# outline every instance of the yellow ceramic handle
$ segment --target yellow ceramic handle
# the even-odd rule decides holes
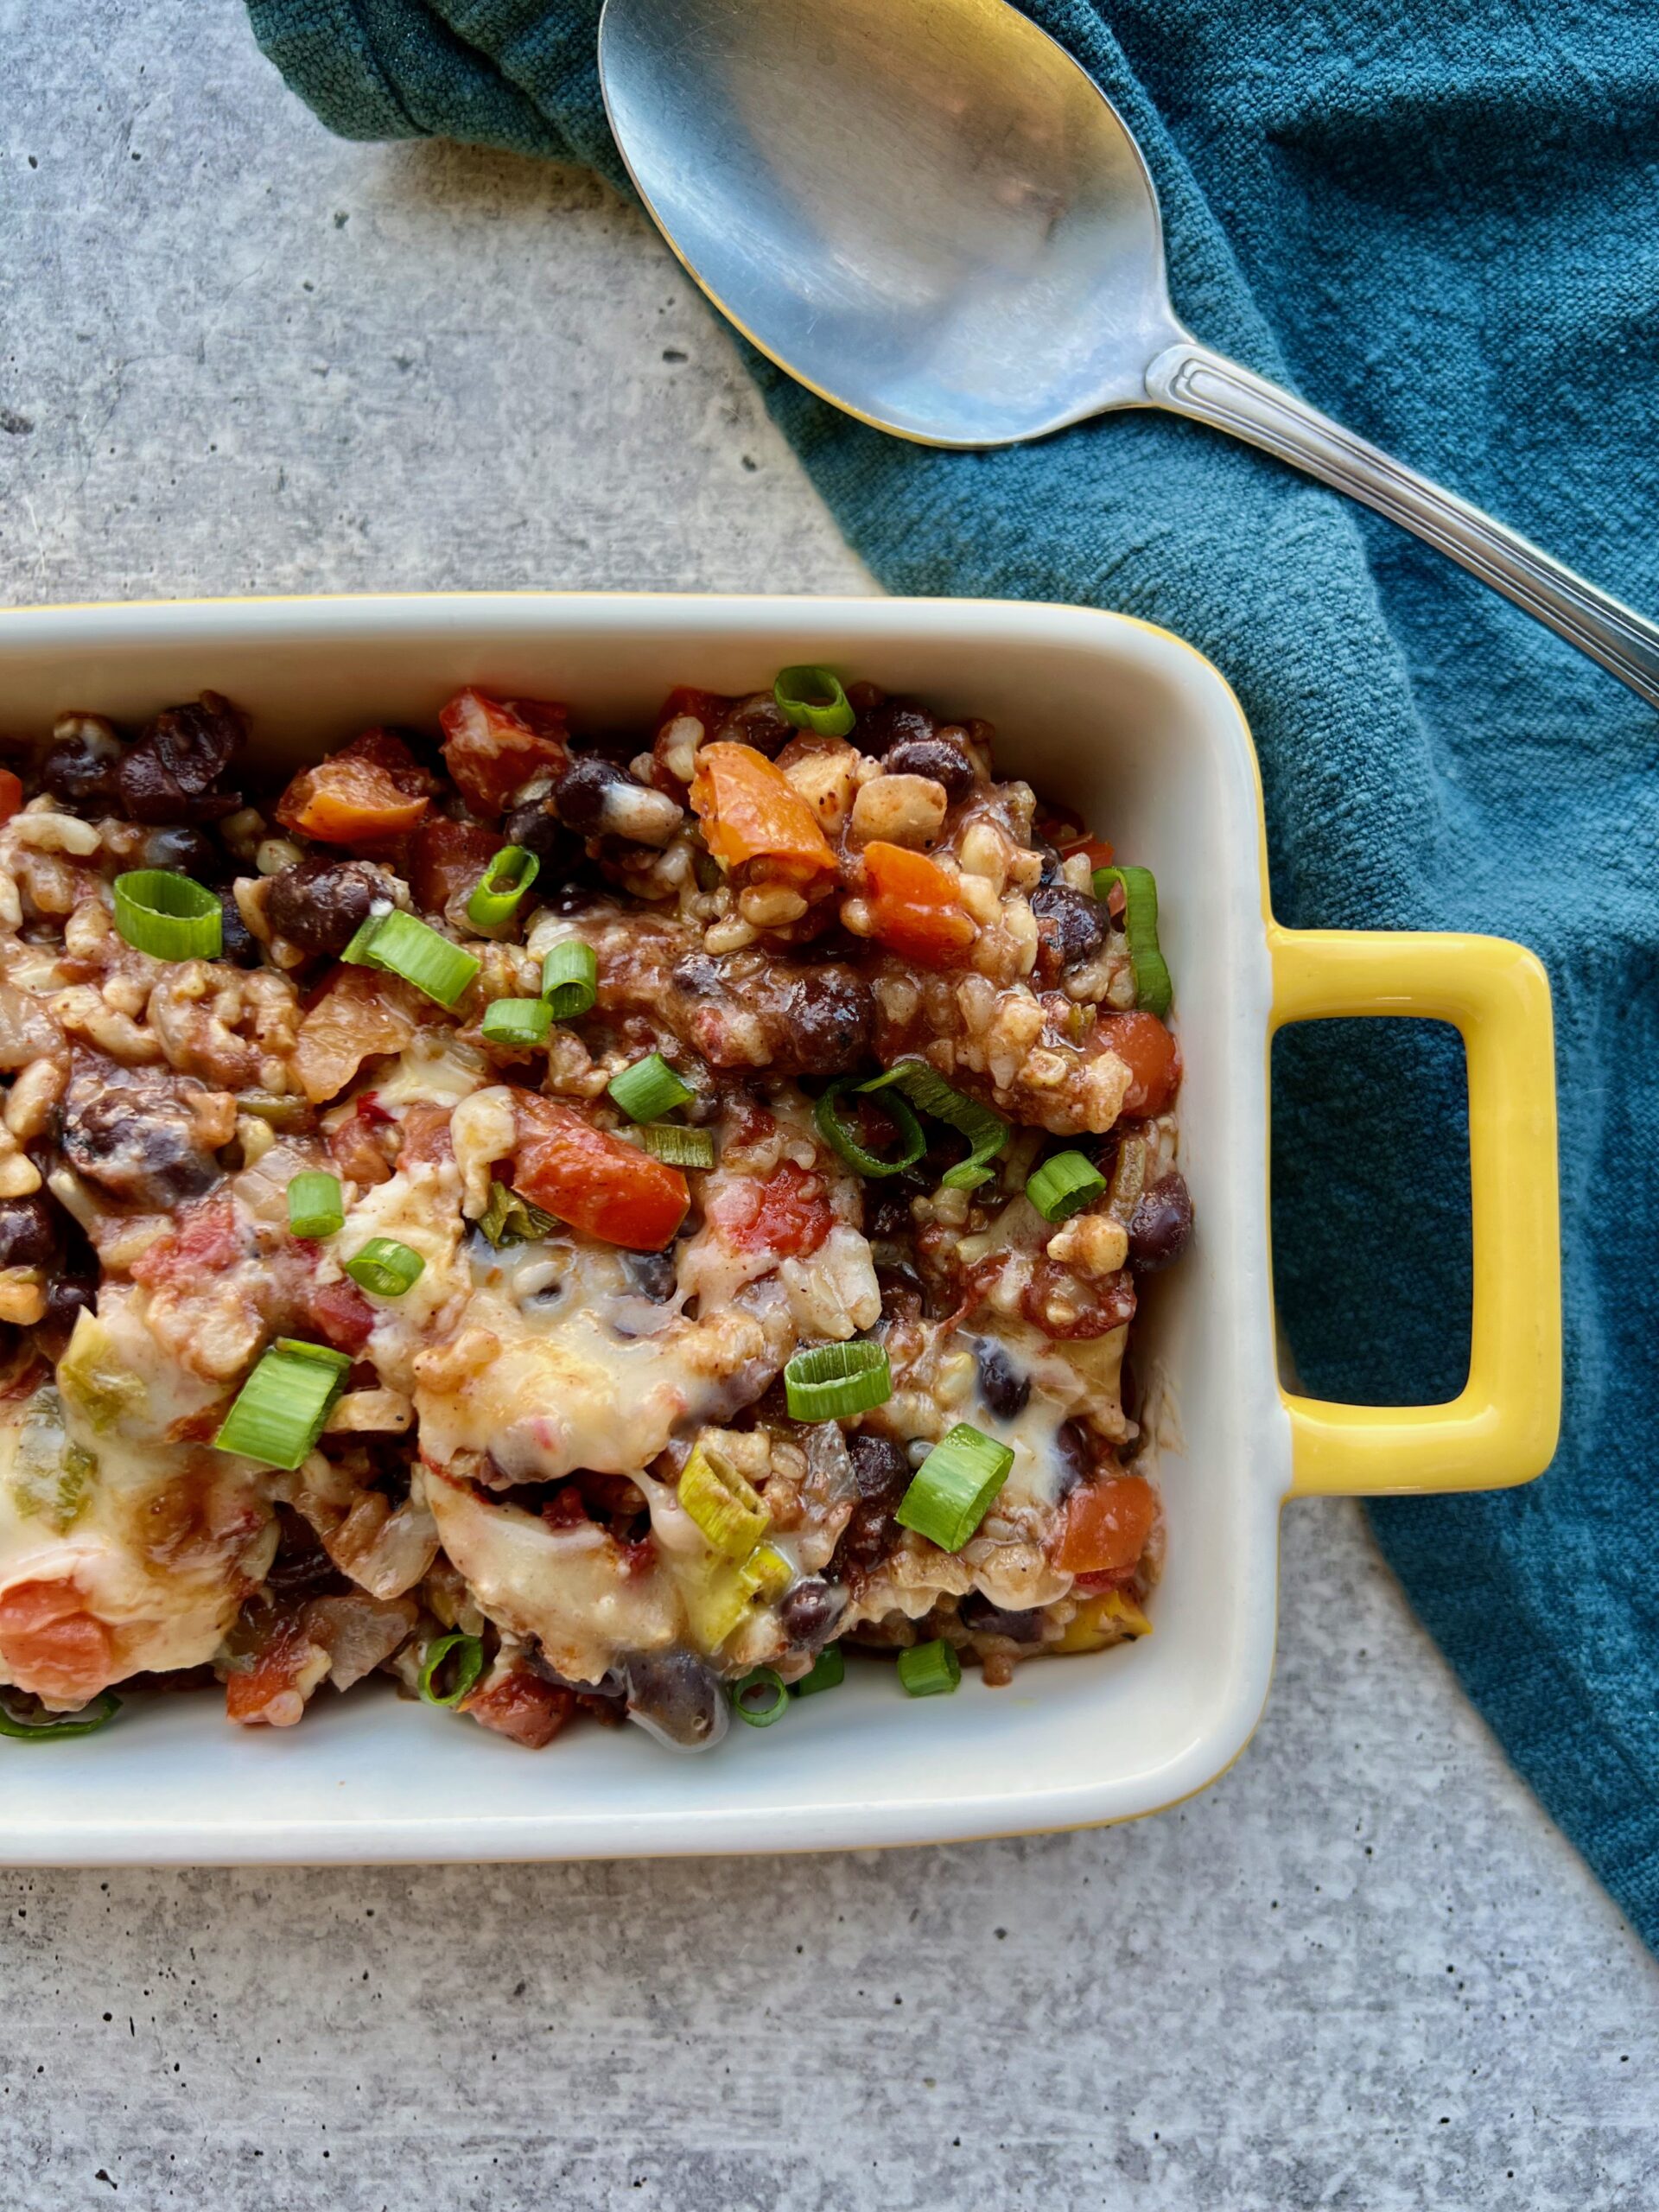
[[[1467,1069],[1473,1258],[1472,1330],[1468,1382],[1460,1395],[1447,1403],[1406,1408],[1354,1406],[1282,1394],[1293,1429],[1293,1495],[1471,1490],[1520,1484],[1541,1473],[1554,1452],[1559,1426],[1560,1389],[1560,1251],[1553,1029],[1548,982],[1540,962],[1525,948],[1497,938],[1454,934],[1291,931],[1270,930],[1274,980],[1273,1027],[1321,1017],[1388,1015],[1439,1018],[1454,1024],[1464,1039]]]

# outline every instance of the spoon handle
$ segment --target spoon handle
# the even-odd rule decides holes
[[[1187,340],[1160,353],[1145,373],[1147,391],[1154,404],[1231,433],[1371,506],[1444,552],[1599,663],[1653,706],[1659,707],[1659,626],[1601,590],[1494,518],[1393,459],[1293,395],[1194,340]]]

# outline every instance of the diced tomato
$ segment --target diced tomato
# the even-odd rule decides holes
[[[1086,1484],[1073,1491],[1066,1502],[1064,1518],[1050,1552],[1052,1563],[1060,1572],[1088,1576],[1123,1574],[1138,1564],[1157,1520],[1157,1498],[1149,1483],[1136,1476],[1118,1476]]]
[[[355,1354],[365,1346],[374,1325],[375,1310],[353,1281],[345,1279],[312,1287],[305,1301],[312,1326],[337,1351]]]
[[[365,1189],[390,1180],[394,1169],[372,1121],[359,1113],[347,1119],[327,1138],[328,1149],[340,1174]]]
[[[516,1102],[519,1132],[513,1185],[524,1198],[588,1234],[630,1250],[659,1251],[674,1237],[690,1206],[690,1193],[683,1173],[618,1137],[596,1128],[568,1105],[523,1092]]]
[[[567,709],[557,702],[524,700],[502,701],[470,686],[454,697],[441,712],[444,759],[455,784],[471,807],[485,816],[498,816],[515,791],[541,772],[561,775],[569,762]]]
[[[471,893],[503,843],[499,833],[478,823],[460,823],[442,816],[429,815],[418,826],[410,842],[409,862],[410,888],[416,905],[425,912],[442,913],[450,899]]]
[[[307,1692],[326,1670],[326,1654],[314,1645],[297,1618],[289,1618],[277,1620],[248,1669],[229,1675],[226,1682],[227,1719],[241,1726],[295,1726],[303,1715]]]
[[[238,1230],[233,1205],[229,1193],[219,1193],[181,1209],[172,1232],[148,1247],[133,1262],[130,1271],[134,1280],[149,1287],[197,1283],[226,1270],[244,1256],[245,1243]]]
[[[703,823],[705,841],[710,852],[729,869],[752,861],[766,860],[774,874],[806,886],[836,873],[836,861],[811,807],[772,763],[753,747],[721,741],[701,747],[690,792],[691,804]]]
[[[721,1190],[713,1209],[722,1237],[736,1249],[772,1252],[778,1258],[809,1256],[824,1242],[835,1220],[823,1177],[785,1160],[767,1178],[734,1177]]]
[[[955,964],[975,941],[977,926],[958,900],[953,879],[924,855],[877,840],[865,848],[864,861],[874,933],[882,943],[901,957],[933,969]]]
[[[404,1165],[441,1162],[454,1159],[451,1129],[452,1107],[425,1102],[415,1102],[406,1109],[403,1125],[404,1142],[399,1161]]]
[[[1107,1015],[1099,1021],[1096,1033],[1101,1042],[1124,1061],[1130,1070],[1131,1083],[1121,1111],[1128,1117],[1150,1117],[1166,1111],[1179,1085],[1181,1069],[1179,1049],[1173,1034],[1158,1017],[1143,1010]]]
[[[9,821],[18,812],[22,804],[22,785],[16,774],[10,770],[0,769],[0,823]]]
[[[70,1707],[85,1703],[108,1685],[115,1672],[112,1640],[108,1628],[88,1610],[85,1598],[73,1580],[56,1579],[20,1582],[0,1595],[0,1656],[11,1680],[24,1692]]]
[[[488,1728],[531,1749],[542,1749],[557,1735],[575,1707],[575,1694],[519,1668],[496,1676],[462,1701],[459,1709]]]
[[[276,807],[276,819],[287,828],[325,842],[359,848],[385,846],[408,834],[426,813],[430,799],[405,791],[389,769],[374,760],[346,751],[302,772],[292,780]]]
[[[423,766],[403,736],[384,726],[374,726],[364,731],[334,758],[363,760],[385,771],[397,788],[409,797],[431,797],[439,786],[434,775]]]

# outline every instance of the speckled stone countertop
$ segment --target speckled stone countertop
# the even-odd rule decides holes
[[[1139,2208],[1141,2212],[1637,2207],[1659,2200],[1659,2013],[1654,1965],[1506,1765],[1402,1604],[1351,1506],[1302,1506],[1286,1517],[1281,1666],[1267,1721],[1224,1781],[1176,1812],[1121,1830],[925,1852],[786,1860],[398,1871],[0,1875],[0,2198],[9,2212],[116,2203],[206,2212],[413,2212],[635,2205],[683,2212]],[[257,57],[235,0],[88,0],[55,10],[0,0],[0,601],[468,584],[868,589],[749,388],[733,351],[645,226],[587,179],[447,148],[353,148],[327,139]]]

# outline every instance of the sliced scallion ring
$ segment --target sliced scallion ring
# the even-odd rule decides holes
[[[429,1705],[452,1708],[459,1705],[475,1685],[482,1671],[485,1654],[480,1640],[456,1630],[434,1639],[424,1649],[418,1681],[419,1695]],[[450,1690],[441,1693],[436,1686],[440,1672],[453,1657]]]
[[[292,1177],[286,1188],[290,1232],[297,1237],[314,1239],[333,1235],[343,1226],[344,1216],[341,1185],[338,1176],[321,1171],[304,1171]]]
[[[422,1255],[397,1240],[382,1237],[371,1238],[345,1266],[345,1272],[364,1290],[385,1298],[401,1296],[410,1289],[423,1270],[425,1263]]]
[[[80,1738],[98,1732],[108,1724],[120,1710],[122,1701],[107,1689],[81,1709],[60,1715],[41,1711],[26,1714],[18,1713],[7,1694],[0,1691],[0,1738],[38,1743],[49,1740]]]
[[[498,1249],[508,1245],[538,1239],[554,1233],[559,1226],[556,1217],[531,1204],[501,1181],[492,1180],[488,1206],[477,1224],[489,1243]]]
[[[715,1150],[712,1134],[705,1129],[671,1122],[655,1122],[643,1124],[639,1133],[645,1149],[672,1166],[709,1169],[714,1166]]]
[[[942,1638],[909,1648],[900,1653],[898,1662],[899,1677],[908,1695],[918,1697],[953,1693],[960,1684],[962,1669],[956,1650]]]
[[[896,1511],[895,1519],[950,1553],[957,1553],[976,1531],[1013,1467],[1014,1448],[998,1443],[968,1423],[959,1423],[931,1451],[913,1477]]]
[[[1111,866],[1095,870],[1093,876],[1094,897],[1104,906],[1114,886],[1122,887],[1124,897],[1124,923],[1135,978],[1137,1006],[1163,1019],[1173,1002],[1173,980],[1159,944],[1157,889],[1153,872],[1143,868]]]
[[[139,950],[164,960],[216,959],[222,950],[223,914],[217,894],[188,877],[156,869],[126,872],[114,879],[113,890],[114,918],[118,935]]]
[[[789,1690],[776,1669],[763,1666],[754,1668],[731,1688],[730,1697],[737,1717],[754,1727],[768,1727],[781,1718],[789,1703]]]
[[[607,1086],[611,1097],[634,1122],[652,1122],[686,1104],[696,1093],[681,1078],[659,1053],[653,1052],[620,1071]]]
[[[794,1693],[798,1698],[820,1693],[842,1685],[845,1675],[844,1657],[839,1644],[831,1644],[824,1648],[818,1655],[810,1670],[792,1686]]]
[[[867,1411],[885,1402],[893,1394],[889,1358],[884,1346],[865,1340],[825,1344],[796,1352],[785,1365],[785,1378],[788,1410],[791,1419],[810,1422],[837,1419]]]
[[[524,847],[509,843],[494,855],[468,899],[466,916],[474,926],[485,931],[509,921],[539,872],[539,858]]]
[[[553,1020],[552,1009],[546,999],[502,999],[493,1001],[486,1009],[480,1027],[486,1041],[522,1048],[536,1048],[546,1041]]]
[[[442,1006],[454,1007],[480,970],[480,961],[417,918],[397,908],[372,915],[355,933],[341,957],[346,962],[395,974]]]
[[[352,1363],[349,1356],[329,1348],[297,1340],[280,1339],[264,1353],[246,1381],[214,1439],[215,1447],[289,1471],[296,1470],[316,1443]]]
[[[897,1156],[887,1160],[868,1150],[853,1135],[840,1116],[837,1102],[842,1094],[856,1088],[853,1078],[842,1076],[828,1085],[814,1106],[814,1122],[821,1135],[855,1172],[865,1178],[883,1178],[907,1169],[925,1154],[927,1141],[918,1122],[901,1096],[882,1100],[883,1109],[899,1127],[899,1147]]]
[[[541,993],[550,1007],[553,1020],[563,1022],[575,1019],[591,1010],[597,999],[596,957],[593,948],[579,939],[568,939],[553,946],[544,957]]]
[[[1025,1195],[1043,1217],[1050,1223],[1058,1223],[1083,1209],[1107,1188],[1105,1179],[1085,1156],[1073,1150],[1052,1156],[1027,1179]]]
[[[830,737],[845,736],[853,728],[857,718],[840,682],[830,670],[818,666],[799,664],[779,671],[773,686],[774,701],[792,727]]]
[[[1006,1147],[1012,1130],[1009,1124],[987,1108],[957,1090],[921,1058],[906,1058],[859,1088],[868,1095],[895,1087],[920,1112],[945,1123],[966,1139],[971,1148],[969,1157],[946,1171],[942,1179],[944,1188],[970,1190],[989,1179],[994,1171],[990,1164]]]

